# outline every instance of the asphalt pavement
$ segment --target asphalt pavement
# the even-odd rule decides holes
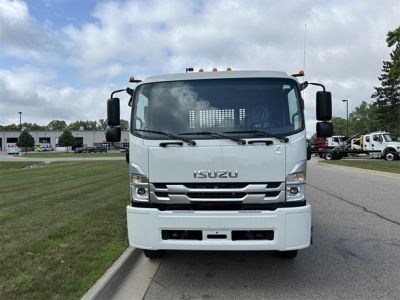
[[[300,251],[296,259],[292,260],[279,259],[271,252],[236,252],[168,251],[162,260],[151,262],[142,256],[139,268],[133,268],[131,273],[124,279],[114,295],[114,299],[164,299],[321,299],[400,299],[400,176],[352,169],[322,164],[313,159],[309,164],[307,178],[308,184],[307,197],[313,208],[314,243],[311,247]],[[140,286],[142,293],[133,292]]]

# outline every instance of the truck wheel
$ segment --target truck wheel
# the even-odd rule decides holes
[[[389,151],[385,153],[384,157],[386,161],[392,161],[396,158],[396,154],[394,152],[390,151]]]
[[[143,250],[145,256],[150,259],[157,259],[162,257],[164,253],[164,251],[162,250]]]
[[[277,251],[276,253],[279,258],[288,259],[292,259],[296,257],[298,253],[298,250],[291,250],[289,251]]]
[[[328,152],[326,153],[325,154],[325,160],[332,160],[333,159],[333,155],[332,152]]]

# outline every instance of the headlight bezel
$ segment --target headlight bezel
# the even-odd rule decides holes
[[[132,201],[144,202],[148,202],[149,200],[149,181],[147,177],[147,176],[140,174],[130,174],[130,178],[131,196]],[[144,189],[144,194],[143,192]]]
[[[286,190],[286,202],[305,201],[306,183],[306,161],[301,161],[296,163],[290,172],[286,177],[286,182],[285,180],[286,187],[285,192]],[[296,188],[298,193],[292,193]]]

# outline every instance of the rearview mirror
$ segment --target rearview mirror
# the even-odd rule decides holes
[[[321,138],[330,137],[333,135],[333,128],[332,123],[328,122],[317,122],[316,127],[317,137]]]
[[[332,106],[331,93],[326,91],[318,91],[316,94],[316,114],[317,120],[322,121],[329,121],[332,117]]]
[[[120,124],[120,99],[118,98],[111,98],[107,100],[107,121],[109,126],[119,126]]]
[[[112,127],[108,126],[106,130],[106,141],[109,142],[120,142],[121,138],[121,131],[120,127]]]

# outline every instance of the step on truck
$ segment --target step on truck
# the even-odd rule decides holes
[[[148,258],[160,258],[164,250],[275,250],[280,257],[292,258],[296,256],[298,249],[309,247],[311,239],[311,207],[306,198],[306,163],[312,154],[307,150],[303,100],[300,92],[311,83],[322,87],[323,91],[317,91],[317,132],[320,137],[332,136],[331,113],[331,95],[322,84],[304,82],[300,84],[297,79],[298,74],[290,76],[283,72],[267,71],[228,71],[221,72],[191,72],[150,77],[143,81],[131,79],[136,87],[114,91],[107,103],[107,141],[114,143],[121,141],[120,118],[120,100],[114,95],[125,90],[130,96],[131,116],[129,146],[130,202],[126,209],[129,245],[143,250]]]

